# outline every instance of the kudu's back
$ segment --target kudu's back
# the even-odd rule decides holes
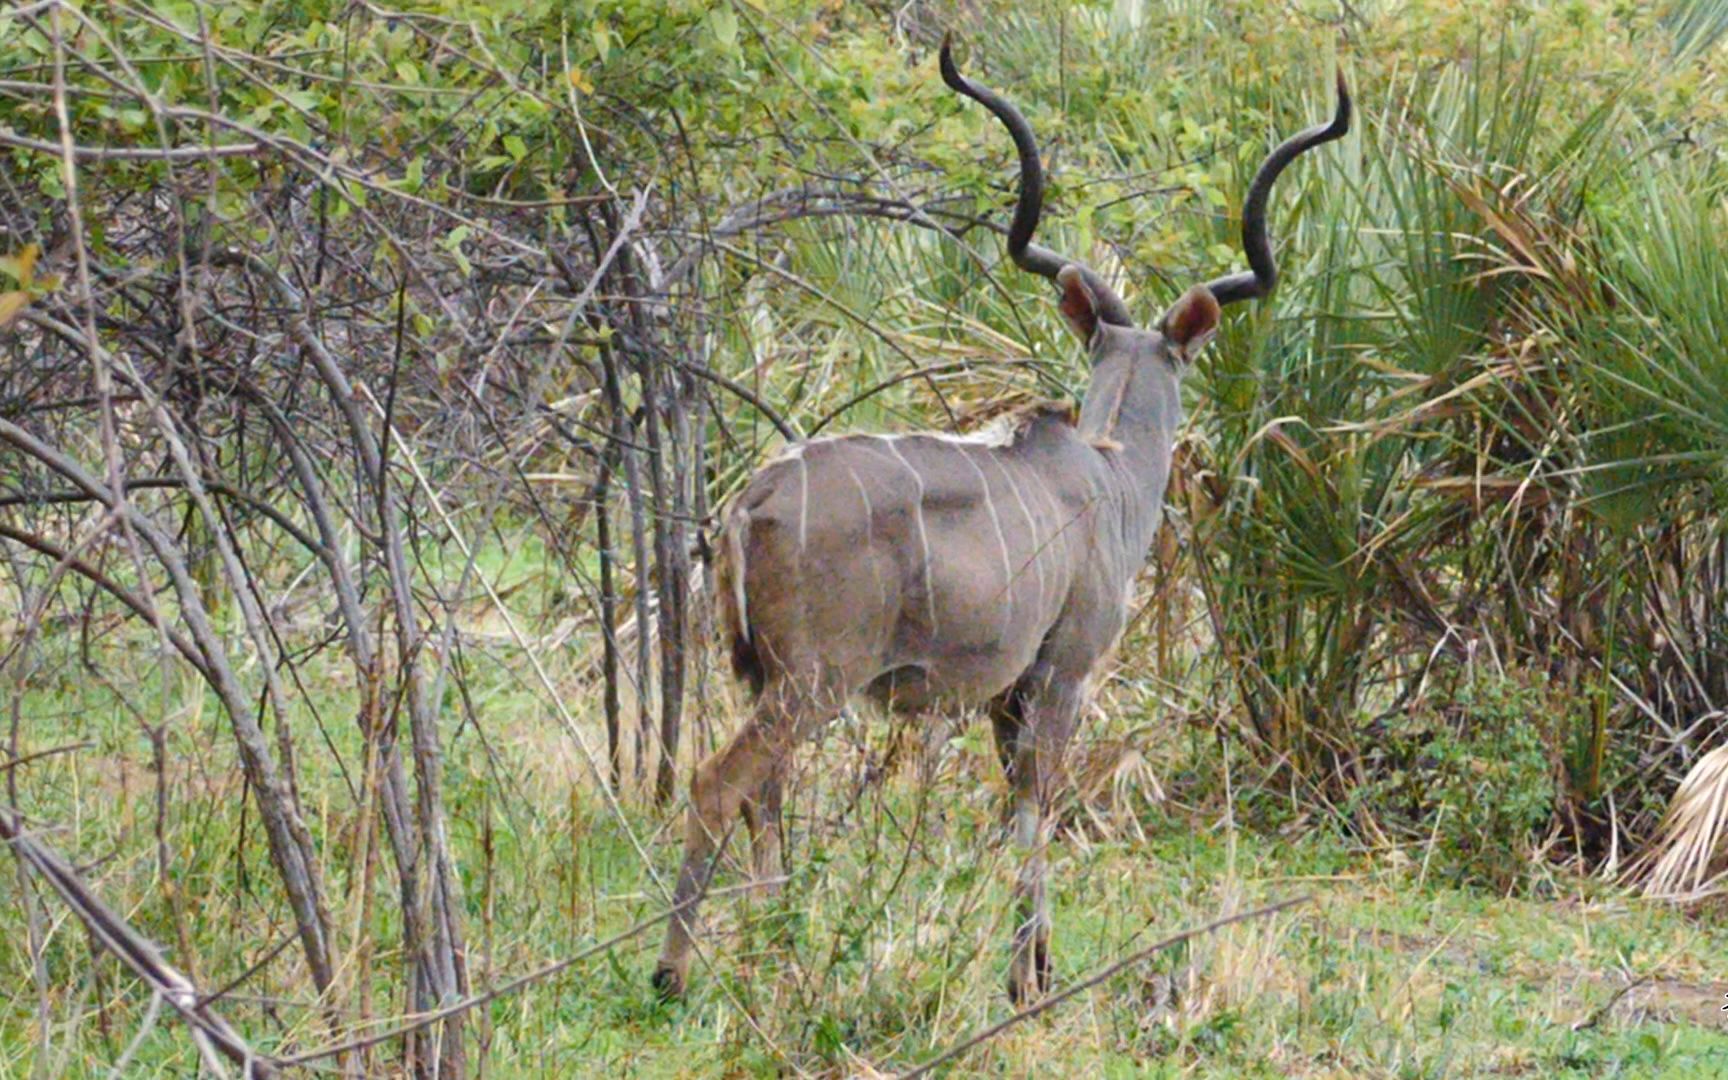
[[[1066,408],[1038,407],[979,437],[854,435],[799,443],[757,472],[727,513],[715,576],[734,670],[759,692],[770,678],[791,678],[849,693],[871,690],[891,705],[908,708],[982,700],[1004,691],[1029,665],[1052,624],[1070,607],[1077,581],[1107,568],[1103,555],[1120,549],[1108,536],[1113,502],[1101,452],[1078,435]],[[1111,570],[1130,561],[1125,555],[1107,560]]]

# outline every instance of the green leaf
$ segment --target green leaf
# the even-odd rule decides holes
[[[708,17],[709,26],[716,39],[724,48],[731,49],[736,45],[738,26],[737,17],[730,7],[720,6],[710,10]]]
[[[471,228],[466,225],[461,225],[450,231],[439,244],[451,254],[464,274],[472,274],[472,266],[461,249],[461,245],[471,233]]]

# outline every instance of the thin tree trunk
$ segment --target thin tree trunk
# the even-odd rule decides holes
[[[653,508],[652,522],[658,604],[657,628],[660,646],[660,752],[654,792],[656,804],[665,805],[673,795],[682,722],[684,670],[684,595],[688,574],[688,560],[683,523],[688,507],[681,495],[680,452],[677,388],[667,370],[670,361],[652,311],[639,301],[628,306],[628,318],[633,334],[623,339],[625,349],[633,356],[640,386]],[[627,244],[618,252],[617,269],[626,296],[644,298],[656,283],[644,290],[635,249]],[[609,208],[602,213],[615,217]]]
[[[363,705],[355,719],[367,747],[375,747],[380,766],[384,822],[397,870],[405,962],[410,986],[422,984],[423,948],[425,916],[421,901],[418,867],[419,843],[409,805],[404,763],[393,734],[386,734],[382,709],[375,700]],[[338,610],[344,621],[348,650],[362,686],[372,687],[380,678],[377,651],[360,604],[358,589],[340,547],[340,537],[316,471],[287,418],[267,396],[244,389],[248,397],[263,413],[282,441],[323,547],[321,553],[334,585]],[[381,696],[381,690],[373,689],[372,698]]]
[[[615,450],[620,456],[624,477],[624,491],[629,512],[632,550],[637,587],[634,600],[637,629],[636,660],[637,727],[634,738],[634,779],[640,784],[645,778],[648,740],[653,729],[650,683],[650,618],[648,597],[649,563],[642,493],[636,449],[631,438],[633,428],[624,406],[616,353],[609,346],[601,350],[605,396],[611,416],[611,436]]]
[[[656,803],[663,805],[671,799],[675,780],[682,705],[682,633],[678,573],[679,558],[675,550],[676,515],[671,504],[671,483],[667,475],[668,451],[662,431],[663,396],[653,358],[640,343],[636,352],[636,364],[642,392],[653,512],[652,522],[658,601],[658,630],[660,649],[660,753],[654,793]]]
[[[636,581],[635,606],[637,633],[636,649],[637,675],[635,682],[638,701],[638,724],[635,739],[634,777],[639,784],[645,780],[649,740],[653,727],[651,679],[651,627],[648,591],[651,577],[644,507],[636,450],[626,445],[622,451],[627,496],[630,510],[632,542]]]
[[[430,941],[414,943],[424,956],[416,1003],[424,1010],[467,993],[462,953],[460,885],[449,853],[441,793],[441,760],[434,703],[429,699],[419,666],[420,632],[404,545],[401,512],[389,488],[384,456],[361,408],[359,398],[336,359],[306,317],[304,302],[298,290],[260,258],[244,253],[221,253],[213,260],[219,264],[238,264],[266,278],[287,310],[285,320],[291,337],[312,362],[312,368],[342,413],[365,480],[372,488],[395,616],[398,670],[406,681],[412,750],[416,770],[419,850],[428,864]],[[462,1018],[456,1015],[436,1030],[414,1033],[407,1048],[415,1073],[458,1079],[464,1074]],[[438,1038],[438,1050],[426,1045]]]
[[[596,523],[596,540],[599,558],[600,624],[602,644],[603,699],[611,782],[615,791],[620,786],[622,775],[618,682],[618,655],[616,639],[616,599],[610,506],[611,484],[614,457],[619,451],[618,446],[604,448],[601,456],[592,512]]]

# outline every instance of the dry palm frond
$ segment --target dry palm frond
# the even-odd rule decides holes
[[[1721,865],[1728,861],[1728,743],[1701,756],[1677,789],[1653,843],[1628,871],[1629,879],[1643,879],[1643,892],[1646,897],[1680,900],[1698,900],[1722,884],[1728,873]]]
[[[1121,828],[1144,840],[1144,834],[1139,818],[1141,810],[1156,810],[1164,804],[1166,796],[1154,769],[1132,736],[1118,738],[1106,738],[1080,747],[1070,770],[1079,810],[1103,836],[1116,835]]]

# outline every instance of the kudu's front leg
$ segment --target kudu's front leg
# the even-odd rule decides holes
[[[1009,772],[1014,801],[1012,827],[1022,858],[1015,889],[1017,920],[1008,983],[1009,996],[1016,1004],[1032,1002],[1051,987],[1050,935],[1052,926],[1046,888],[1047,858],[1053,798],[1063,774],[1063,759],[1078,718],[1085,691],[1085,678],[1049,680],[1028,691],[1024,699],[1021,722],[1014,732]]]

